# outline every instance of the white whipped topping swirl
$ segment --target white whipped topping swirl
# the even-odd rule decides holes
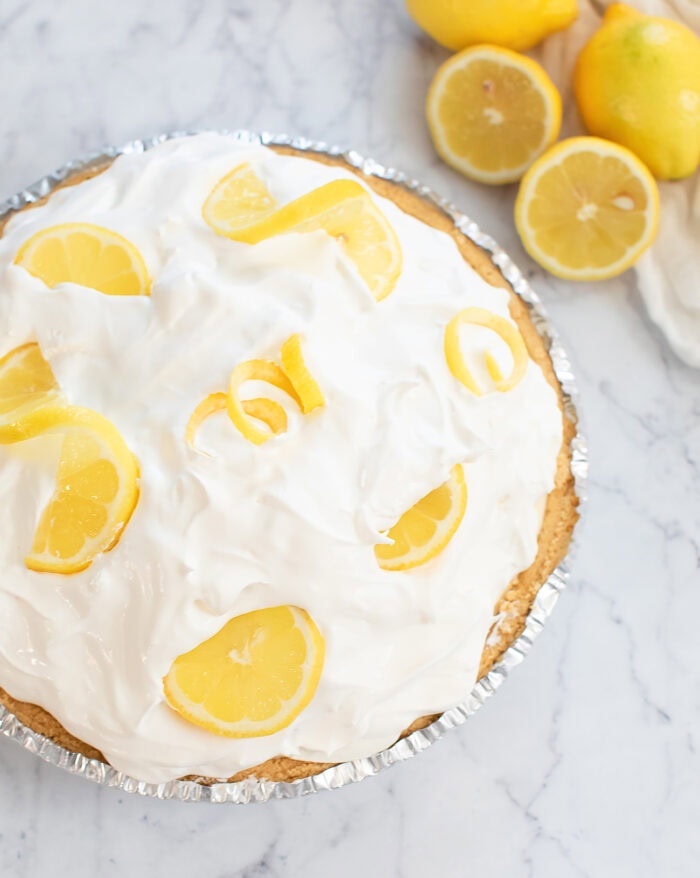
[[[534,362],[515,390],[476,398],[455,380],[444,361],[443,336],[446,324],[462,307],[479,306],[508,317],[508,293],[488,285],[463,261],[453,240],[373,194],[402,243],[404,269],[391,296],[377,305],[337,241],[322,232],[276,237],[251,247],[218,236],[202,221],[201,206],[218,179],[240,163],[250,161],[280,204],[350,172],[209,134],[167,142],[144,154],[122,156],[103,174],[14,217],[0,240],[0,355],[29,340],[38,341],[70,402],[98,410],[116,425],[141,463],[141,498],[120,542],[83,572],[69,576],[31,572],[23,564],[40,512],[52,491],[58,450],[47,436],[0,449],[0,684],[16,697],[43,706],[76,736],[99,748],[114,767],[151,783],[190,774],[223,777],[277,755],[323,761],[354,759],[389,746],[414,718],[445,709],[463,699],[473,686],[497,599],[515,575],[534,560],[546,495],[552,487],[563,428],[556,395]],[[288,728],[268,737],[227,740],[188,723],[166,704],[161,681],[175,658],[216,633],[232,617],[260,607],[294,604],[309,611],[326,640],[326,661],[314,700]],[[328,405],[315,418],[291,417],[289,432],[257,447],[242,438],[224,413],[210,418],[198,432],[209,457],[185,447],[185,423],[203,396],[226,387],[232,367],[248,357],[277,358],[282,343],[294,332],[303,332],[305,357]],[[50,289],[12,262],[21,244],[41,228],[71,221],[100,224],[127,237],[141,251],[153,280],[152,297],[112,297],[69,283]],[[382,532],[462,461],[470,497],[464,520],[448,547],[430,563],[406,573],[380,570],[372,548]],[[464,331],[463,346],[472,370],[488,382],[481,356],[485,344],[507,373],[510,354],[495,333],[472,327]]]

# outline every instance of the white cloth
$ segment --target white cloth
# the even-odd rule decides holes
[[[650,316],[663,332],[674,351],[690,365],[700,368],[700,189],[697,173],[683,181],[659,183],[661,206],[659,232],[656,241],[635,266],[637,284]],[[605,9],[613,0],[579,0],[580,16],[572,27],[551,37],[532,53],[544,66],[561,92],[564,106],[563,137],[584,133],[578,118],[572,88],[572,74],[578,52],[598,27]],[[675,19],[682,22],[700,36],[700,0],[628,0],[629,4],[643,12]]]

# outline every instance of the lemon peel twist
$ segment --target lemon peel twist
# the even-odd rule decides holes
[[[300,334],[294,334],[282,345],[281,352],[282,367],[298,395],[303,413],[307,414],[315,409],[325,405],[325,398],[318,384],[306,366],[301,346],[301,338]]]
[[[195,439],[198,429],[205,420],[216,412],[226,410],[232,422],[246,439],[256,445],[260,445],[287,430],[288,418],[285,409],[276,401],[261,397],[242,401],[239,396],[240,385],[252,380],[263,381],[283,391],[295,402],[304,415],[325,405],[325,399],[317,383],[306,366],[301,346],[301,335],[295,333],[286,340],[281,349],[282,366],[265,359],[251,359],[237,365],[231,375],[228,391],[211,393],[200,402],[191,415],[185,430],[185,443],[197,452]],[[255,424],[255,419],[265,424],[269,430],[263,430]]]
[[[238,364],[234,369],[230,378],[226,401],[229,417],[245,438],[254,444],[260,445],[269,440],[274,434],[263,430],[256,426],[250,416],[245,411],[244,404],[239,398],[239,390],[242,384],[251,380],[263,381],[272,385],[286,393],[302,409],[301,401],[294,387],[282,368],[272,361],[260,359],[251,359]]]
[[[389,295],[397,282],[402,266],[401,246],[394,230],[365,187],[356,180],[346,179],[334,180],[280,206],[250,165],[246,163],[236,168],[219,181],[205,201],[202,210],[203,220],[218,234],[239,242],[254,245],[279,235],[323,231],[337,240],[378,303]]]
[[[272,400],[264,398],[255,398],[242,401],[241,405],[245,414],[266,424],[273,435],[286,431],[288,422],[287,415],[283,407],[278,403]],[[196,435],[203,422],[212,415],[218,412],[227,410],[227,392],[216,392],[209,395],[196,407],[189,420],[186,428],[185,439],[187,446],[206,455],[208,452],[201,452],[196,445]]]
[[[459,332],[461,327],[468,324],[481,326],[492,330],[509,346],[513,359],[513,365],[510,374],[504,377],[491,353],[485,353],[486,366],[498,392],[505,392],[511,390],[520,382],[526,373],[528,361],[528,352],[522,337],[516,328],[506,319],[483,308],[471,307],[462,310],[450,320],[445,330],[444,345],[445,354],[448,366],[453,375],[469,390],[477,396],[483,396],[482,391],[467,366],[460,347]]]

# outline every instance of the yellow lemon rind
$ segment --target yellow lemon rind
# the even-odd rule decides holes
[[[622,144],[640,158],[655,178],[662,180],[676,180],[688,177],[697,170],[700,159],[700,40],[692,29],[674,18],[649,15],[624,3],[614,3],[606,7],[601,25],[579,52],[573,75],[573,90],[580,118],[589,134]]]
[[[307,414],[316,409],[325,405],[325,398],[318,384],[306,366],[301,346],[301,338],[300,334],[294,334],[285,341],[281,349],[281,357],[282,367],[298,395],[303,413]]]
[[[33,438],[52,428],[66,410],[68,406],[64,396],[60,391],[49,391],[39,399],[14,409],[8,418],[0,423],[0,445],[17,443]]]
[[[245,414],[266,424],[272,434],[279,434],[286,431],[288,422],[287,415],[283,407],[273,400],[262,398],[256,398],[242,401],[241,405]],[[227,410],[227,394],[223,392],[216,392],[209,395],[196,407],[191,416],[186,427],[185,440],[188,447],[207,456],[207,452],[203,452],[196,446],[196,434],[202,423],[209,417],[217,412]]]
[[[444,343],[445,356],[449,368],[454,377],[476,396],[483,396],[482,391],[467,366],[461,351],[459,333],[461,327],[468,324],[481,326],[492,330],[508,345],[513,358],[513,365],[509,376],[503,377],[494,359],[490,354],[486,353],[486,365],[494,383],[495,389],[500,392],[506,392],[514,388],[523,378],[526,372],[529,359],[527,349],[521,335],[514,325],[505,318],[483,308],[471,307],[462,310],[450,320],[445,330]]]
[[[263,444],[275,434],[270,431],[264,431],[253,423],[251,416],[246,413],[244,404],[239,397],[240,386],[246,381],[257,380],[266,382],[285,392],[301,408],[301,402],[293,385],[281,367],[271,361],[259,359],[251,359],[238,364],[234,369],[231,376],[227,393],[227,408],[229,416],[234,425],[247,440],[257,445]]]
[[[454,52],[466,47],[489,42],[521,52],[531,48],[553,33],[566,28],[577,18],[578,11],[576,0],[550,0],[524,3],[514,0],[505,4],[496,0],[482,0],[478,3],[456,2],[452,0],[406,0],[407,11],[417,24],[439,43]]]
[[[360,183],[352,180],[341,179],[329,182],[281,206],[271,214],[262,217],[249,225],[234,230],[225,236],[234,240],[249,244],[257,244],[269,238],[289,232],[329,211],[341,202],[352,198],[367,197],[367,193]]]

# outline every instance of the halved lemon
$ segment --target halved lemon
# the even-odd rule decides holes
[[[317,408],[325,405],[325,399],[319,386],[306,365],[301,346],[301,337],[298,333],[288,338],[282,346],[281,351],[282,367],[292,384],[299,398],[303,413],[307,414]]]
[[[444,550],[456,532],[464,516],[467,503],[467,490],[462,465],[455,465],[448,480],[425,496],[406,512],[388,532],[387,536],[393,540],[393,544],[375,544],[375,555],[379,564],[383,569],[395,571],[411,569],[426,563]]]
[[[322,230],[338,240],[378,302],[391,292],[400,274],[402,263],[401,247],[394,231],[365,188],[358,181],[342,179],[330,182],[274,210],[270,207],[275,204],[263,182],[254,180],[256,176],[249,165],[243,165],[219,181],[204,203],[203,218],[217,233],[243,243],[256,244],[276,235],[291,233],[305,233]]]
[[[113,231],[99,226],[86,223],[66,223],[44,229],[34,235],[23,244],[14,261],[50,287],[66,282],[72,282],[111,295],[150,295],[150,281],[147,269],[140,253],[130,241]]]
[[[447,60],[435,75],[427,98],[427,119],[436,150],[447,163],[465,175],[483,183],[498,184],[518,180],[537,156],[556,140],[561,126],[561,97],[543,68],[530,58],[497,46],[483,45],[466,49]]]
[[[270,735],[290,725],[310,702],[318,686],[323,666],[325,649],[324,640],[313,620],[307,612],[295,606],[278,606],[247,613],[233,618],[214,636],[175,660],[163,681],[166,700],[185,719],[219,735],[238,738]]]
[[[27,415],[41,407],[53,403],[57,403],[61,398],[60,391],[50,366],[43,356],[38,343],[28,343],[14,349],[0,359],[0,444],[25,439],[26,419]]]
[[[526,346],[519,332],[507,319],[485,309],[476,307],[469,307],[461,311],[451,319],[446,328],[444,340],[444,349],[448,366],[453,375],[468,389],[478,397],[483,393],[466,364],[461,348],[459,334],[462,326],[469,324],[485,327],[496,333],[506,344],[510,350],[513,359],[513,363],[510,374],[504,378],[495,359],[489,351],[485,353],[485,364],[497,391],[504,392],[509,391],[519,383],[525,375],[529,358]]]
[[[39,572],[70,573],[77,572],[89,566],[98,554],[108,551],[115,546],[138,501],[138,464],[116,427],[105,417],[94,411],[73,406],[49,406],[37,410],[32,417],[34,433],[58,432],[64,435],[54,492],[40,518],[35,534],[33,547],[25,562],[28,568]]]
[[[659,199],[657,184],[645,165],[625,147],[595,137],[577,137],[562,141],[540,158],[529,170],[522,181],[515,207],[515,221],[523,245],[533,259],[554,275],[572,280],[600,280],[618,275],[631,266],[654,239],[658,227]]]

